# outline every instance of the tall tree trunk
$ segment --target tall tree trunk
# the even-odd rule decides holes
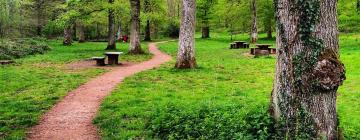
[[[202,27],[202,38],[210,38],[210,28],[208,24],[207,13],[207,11],[205,11],[204,16],[205,19],[203,20]]]
[[[72,36],[73,40],[77,40],[77,25],[75,21],[73,27],[72,25],[73,29],[72,32]]]
[[[251,3],[252,19],[252,24],[250,38],[251,36],[251,43],[256,43],[258,37],[257,26],[257,17],[256,4],[256,0],[252,0]]]
[[[195,50],[195,38],[194,40],[195,32],[195,25],[196,19],[195,15],[196,11],[196,0],[184,0],[182,1],[183,7],[182,12],[181,23],[179,41],[179,46],[178,50],[177,61],[175,67],[181,69],[194,68],[196,67]]]
[[[130,0],[131,8],[131,23],[130,40],[130,46],[129,53],[132,54],[142,54],[143,52],[141,48],[140,39],[140,17],[139,19],[140,13],[140,0]]]
[[[115,25],[114,15],[114,11],[111,6],[110,8],[108,12],[108,44],[106,50],[115,50],[116,48],[116,40],[115,36],[116,32]],[[108,1],[110,5],[112,5],[114,2],[114,0],[110,0]]]
[[[64,29],[64,38],[63,45],[67,46],[72,45],[72,26],[70,25],[66,25]]]
[[[100,36],[100,34],[99,23],[96,23],[96,40],[99,41],[100,39],[101,34]]]
[[[150,21],[148,18],[146,21],[145,32],[145,36],[144,41],[151,41],[151,32]],[[144,0],[144,12],[146,13],[150,13],[151,11],[151,5],[150,0]]]
[[[271,25],[267,25],[266,29],[267,31],[266,30],[267,34],[267,39],[272,39],[272,27],[270,26],[273,26],[269,23]]]
[[[85,34],[85,30],[84,25],[80,23],[79,26],[79,41],[78,39],[79,43],[81,43],[85,42],[86,39]]]
[[[339,139],[338,132],[339,134],[338,122],[336,108],[336,97],[337,90],[345,78],[345,72],[343,64],[340,62],[338,52],[339,48],[337,22],[337,0],[311,0],[304,2],[300,0],[275,0],[277,24],[277,44],[278,48],[276,68],[276,75],[272,94],[271,115],[283,126],[281,129],[283,136],[287,139],[310,139],[315,138],[332,140]]]
[[[175,5],[175,0],[167,0],[168,11],[168,15],[173,18],[175,18],[175,8],[176,10]]]
[[[210,38],[210,28],[207,26],[203,27],[202,28],[202,38]]]
[[[43,10],[42,8],[44,7],[42,7],[45,1],[41,0],[37,0],[36,3],[36,19],[37,21],[36,32],[38,36],[41,36],[42,32],[42,26]]]
[[[357,10],[359,13],[360,11],[360,0],[357,0],[357,6],[356,4]]]
[[[147,41],[151,41],[151,33],[150,24],[150,20],[147,20],[146,26],[145,29],[145,39],[143,40]]]
[[[119,25],[117,33],[117,40],[121,40],[122,34],[121,26],[121,22],[119,22]]]

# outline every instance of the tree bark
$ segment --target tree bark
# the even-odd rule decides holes
[[[202,38],[210,38],[210,28],[208,24],[209,20],[208,22],[207,12],[205,9],[204,14],[204,15],[203,19],[204,17],[202,25],[203,26],[202,29]]]
[[[83,26],[80,22],[79,27],[79,43],[81,43],[85,42],[86,38],[85,36],[85,32],[84,25]]]
[[[207,26],[203,27],[202,28],[202,38],[210,38],[210,28]]]
[[[120,21],[119,24],[119,25],[117,33],[117,39],[118,41],[121,40],[122,36],[121,23]]]
[[[144,41],[151,41],[151,32],[150,21],[148,18],[146,22],[145,32],[145,36]],[[144,0],[144,12],[146,13],[150,13],[151,11],[151,7],[150,7],[151,5],[150,0]]]
[[[250,37],[251,39],[251,43],[256,43],[258,38],[257,25],[257,17],[256,4],[256,0],[252,0],[251,3],[252,19],[252,24]]]
[[[114,15],[114,11],[111,6],[108,12],[108,44],[106,50],[115,50],[116,48],[116,40],[115,35],[116,33]],[[114,0],[110,0],[108,1],[110,5],[112,5],[114,2]]]
[[[72,29],[71,25],[66,25],[64,29],[64,38],[63,45],[68,46],[72,45]]]
[[[144,41],[151,41],[151,33],[150,24],[150,20],[147,20],[147,21],[145,29],[145,37]]]
[[[194,68],[196,67],[195,50],[195,38],[194,40],[195,32],[195,25],[196,19],[195,15],[196,11],[196,0],[183,0],[182,3],[183,7],[182,12],[181,23],[179,41],[179,46],[178,50],[177,61],[175,67],[179,69],[183,69]]]
[[[73,40],[77,40],[77,25],[75,21],[74,24],[72,27],[73,28],[72,31],[72,36]]]
[[[131,10],[131,23],[130,40],[130,46],[129,53],[132,54],[142,54],[143,52],[142,48],[141,50],[140,37],[140,17],[139,19],[140,13],[140,0],[130,0]]]
[[[337,0],[310,0],[305,3],[299,0],[275,0],[276,15],[277,21],[277,43],[278,49],[276,67],[276,73],[272,95],[271,106],[271,114],[277,121],[281,127],[279,130],[285,139],[325,139],[332,140],[339,139],[339,132],[336,108],[336,96],[337,90],[345,78],[345,70],[343,65],[340,61],[338,52],[339,48],[337,21]]]
[[[267,32],[266,30],[267,34],[267,39],[272,39],[272,29],[271,25],[268,25],[267,30],[266,28]],[[269,24],[270,24],[270,23],[269,22]]]
[[[45,1],[41,0],[36,0],[36,15],[37,21],[36,32],[38,36],[41,36],[42,34],[43,18],[43,8]]]

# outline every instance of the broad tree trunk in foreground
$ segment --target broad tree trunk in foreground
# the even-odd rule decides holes
[[[251,3],[252,19],[251,32],[250,37],[251,35],[251,43],[256,43],[258,37],[257,26],[257,17],[256,4],[256,0],[252,0]]]
[[[129,53],[132,54],[139,54],[143,53],[142,48],[141,50],[140,39],[140,17],[139,19],[140,13],[140,0],[130,0],[131,8],[131,23],[130,40],[130,46]]]
[[[85,29],[84,25],[80,24],[79,25],[79,43],[81,43],[85,42],[86,38],[85,40],[85,31],[84,27]]]
[[[332,140],[339,139],[338,117],[336,110],[336,98],[337,90],[345,78],[345,72],[343,64],[340,62],[338,53],[339,47],[338,40],[337,17],[337,0],[309,0],[305,2],[302,0],[275,0],[277,24],[277,44],[278,48],[276,68],[276,74],[272,96],[271,113],[272,115],[282,127],[280,129],[281,134],[288,139],[307,139],[316,138]]]
[[[115,35],[116,33],[114,15],[114,11],[111,7],[108,12],[108,44],[106,50],[115,50],[116,48],[116,40]],[[114,2],[114,0],[110,0],[108,1],[111,6]]]
[[[195,15],[196,9],[196,0],[184,0],[182,1],[183,7],[182,15],[181,19],[181,23],[179,41],[179,45],[177,59],[176,65],[175,67],[180,69],[191,68],[195,68],[196,66],[195,51],[195,42],[194,38],[195,34],[195,23],[196,19]]]
[[[71,25],[66,25],[64,29],[64,38],[63,45],[67,46],[72,45],[72,29]]]

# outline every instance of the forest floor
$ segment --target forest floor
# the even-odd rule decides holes
[[[211,39],[196,39],[196,55],[199,68],[192,70],[180,70],[174,69],[175,60],[159,68],[141,73],[126,79],[110,96],[106,97],[101,107],[100,112],[94,122],[100,129],[103,139],[128,139],[132,138],[157,139],[189,139],[193,138],[214,139],[264,139],[269,138],[268,133],[272,126],[267,124],[269,119],[262,115],[268,111],[274,76],[276,58],[273,56],[256,58],[247,56],[249,49],[229,50],[230,41],[228,36],[213,34]],[[340,36],[341,58],[347,69],[347,79],[338,91],[338,109],[340,124],[346,139],[360,139],[360,62],[360,38],[354,34],[345,34]],[[159,46],[161,50],[176,58],[177,42],[170,42]],[[258,43],[275,44],[275,40],[260,38]],[[236,36],[236,40],[248,40],[248,35]]]

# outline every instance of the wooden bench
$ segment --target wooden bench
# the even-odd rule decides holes
[[[99,66],[105,66],[105,57],[92,57],[92,60],[96,60],[96,65]]]
[[[15,62],[11,60],[0,60],[0,64],[3,65],[5,65],[10,64]]]
[[[270,48],[270,54],[276,54],[277,49],[275,48]]]
[[[259,50],[255,50],[255,55],[254,53],[255,57],[262,56],[269,56],[269,54],[270,54],[268,50],[264,50],[258,49]]]

